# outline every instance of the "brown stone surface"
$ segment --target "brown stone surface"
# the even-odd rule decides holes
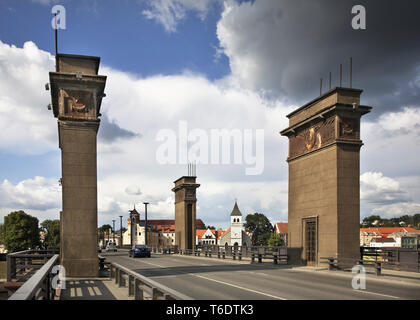
[[[360,174],[359,163],[359,151],[362,144],[360,140],[360,116],[370,111],[370,107],[365,107],[358,109],[353,109],[353,103],[359,104],[361,90],[339,88],[332,91],[294,112],[289,115],[291,127],[281,132],[289,138],[289,155],[288,159],[289,167],[289,224],[288,245],[293,252],[300,254],[301,262],[305,264],[308,252],[306,237],[310,235],[305,232],[308,226],[306,222],[312,221],[316,224],[315,243],[315,265],[319,265],[321,257],[357,258],[359,254],[359,229],[360,211],[359,179]]]
[[[175,194],[175,237],[176,245],[181,249],[191,249],[195,248],[196,212],[196,190],[200,185],[196,183],[196,177],[184,176],[174,182],[175,186],[172,190]],[[190,239],[190,244],[188,240],[188,239]]]
[[[60,259],[68,277],[94,277],[98,276],[97,231],[97,134],[100,121],[98,117],[106,80],[106,77],[97,75],[99,64],[99,58],[83,56],[58,54],[57,58],[57,72],[50,72],[51,93],[54,116],[58,118],[59,141],[62,157],[62,210],[60,214],[60,228],[61,232],[60,253]]]

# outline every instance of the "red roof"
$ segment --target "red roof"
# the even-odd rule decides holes
[[[288,223],[286,222],[277,222],[276,225],[276,233],[279,234],[287,234],[288,232]]]
[[[173,219],[155,219],[149,220],[148,218],[148,225],[153,225],[157,227],[158,229],[164,227],[171,229],[173,227],[174,230],[175,228],[175,220]],[[199,229],[205,229],[205,226],[202,220],[200,219],[196,219],[196,228]],[[143,223],[146,221],[144,220],[140,220],[141,223]]]
[[[397,232],[416,232],[420,233],[420,231],[410,227],[370,227],[368,228],[360,228],[360,232],[367,234],[370,234],[384,237],[385,238],[390,234]]]

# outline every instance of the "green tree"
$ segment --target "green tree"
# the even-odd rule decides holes
[[[244,225],[246,231],[252,233],[252,237],[251,240],[253,245],[268,245],[268,241],[271,235],[274,230],[273,226],[265,215],[260,213],[253,213],[255,214],[250,214],[246,216],[245,221],[246,221]]]
[[[98,228],[99,238],[103,240],[103,243],[105,243],[105,241],[107,238],[109,230],[113,228],[108,224],[105,224]]]
[[[46,233],[44,239],[43,243],[44,247],[48,248],[49,247],[58,247],[60,243],[60,220],[44,220],[41,224],[41,230]]]
[[[274,232],[273,232],[268,240],[268,245],[271,246],[283,246],[284,244],[284,240],[278,235]]]
[[[11,212],[10,214],[4,217],[4,223],[1,228],[0,232],[3,243],[8,252],[13,252],[25,250],[32,248],[36,248],[40,243],[40,237],[39,233],[38,220],[37,218],[25,213],[25,212],[21,210],[19,211]]]
[[[361,227],[370,227],[374,226],[373,223],[377,220],[381,222],[382,220],[380,216],[373,215],[368,217],[367,217],[363,219],[363,221],[361,225]],[[378,226],[379,228],[379,225]]]

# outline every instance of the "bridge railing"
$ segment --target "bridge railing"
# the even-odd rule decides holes
[[[31,277],[7,300],[52,300],[55,295],[55,290],[51,284],[52,274],[52,268],[59,263],[59,255],[55,254]]]
[[[235,246],[204,245],[205,246],[198,246],[194,249],[179,249],[176,247],[156,247],[152,248],[152,252],[166,254],[177,253],[181,255],[190,255],[208,257],[216,257],[220,259],[224,259],[228,257],[234,260],[242,260],[243,258],[247,258],[254,262],[257,260],[260,264],[264,259],[272,260],[274,264],[287,264],[288,260],[287,247],[254,246],[241,246],[243,247]]]
[[[7,282],[10,282],[15,279],[18,280],[26,280],[30,276],[32,272],[39,269],[52,257],[59,252],[57,249],[52,249],[38,250],[26,250],[7,254],[6,259],[6,272]]]
[[[402,263],[398,262],[381,260],[361,259],[344,258],[328,257],[321,257],[322,263],[328,263],[328,270],[342,270],[346,269],[351,268],[356,265],[361,265],[365,267],[373,267],[377,276],[381,275],[384,269],[401,271],[399,270],[407,270],[415,272],[420,272],[420,263]]]
[[[133,271],[114,262],[109,262],[110,270],[110,278],[115,279],[115,283],[120,287],[127,286],[128,290],[128,296],[133,296],[135,300],[146,300],[148,295],[151,300],[192,300],[192,298],[167,287],[140,274]]]

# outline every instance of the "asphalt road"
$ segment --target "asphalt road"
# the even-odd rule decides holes
[[[353,276],[351,273],[339,272],[313,271],[306,268],[291,268],[287,266],[278,266],[268,263],[263,264],[244,262],[240,263],[220,260],[216,258],[206,258],[153,254],[151,258],[130,258],[125,250],[114,253],[101,253],[108,261],[115,262],[195,299],[210,300],[257,300],[261,299],[300,300],[373,300],[420,299],[420,280],[410,283],[393,280],[377,279],[367,276],[365,290],[354,290],[351,285]]]

